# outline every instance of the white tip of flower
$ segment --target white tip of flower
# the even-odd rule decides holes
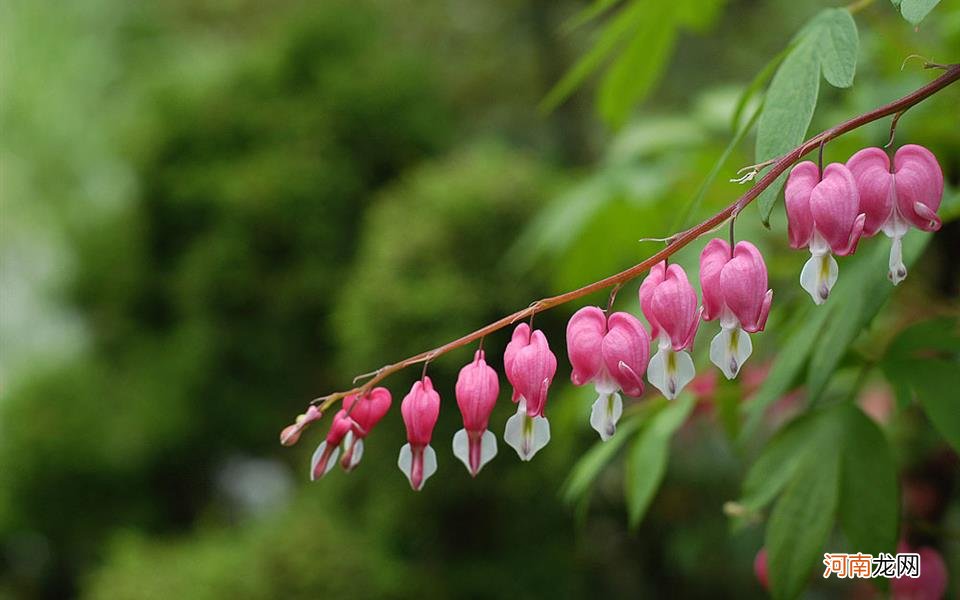
[[[692,359],[686,351],[677,352],[668,346],[662,346],[650,361],[647,370],[648,381],[655,387],[668,399],[673,400],[694,377],[695,371]]]
[[[593,404],[590,417],[590,424],[599,434],[602,441],[607,441],[612,438],[615,433],[617,423],[622,414],[623,406],[622,399],[619,393],[614,392],[612,393],[601,393],[597,399]]]
[[[710,359],[724,374],[730,380],[734,379],[742,366],[752,353],[752,343],[749,335],[738,326],[730,328],[724,327],[713,339],[710,346]]]
[[[497,452],[496,436],[491,432],[487,430],[481,436],[472,438],[475,446],[471,447],[471,437],[465,429],[461,429],[453,437],[453,453],[465,466],[472,476],[476,476],[483,467],[496,456]],[[474,466],[471,466],[471,456],[473,457]]]
[[[336,463],[339,452],[339,447],[328,448],[327,442],[322,442],[317,448],[313,454],[311,462],[311,482],[321,478],[329,472]]]
[[[823,304],[827,299],[838,277],[838,266],[836,261],[830,253],[820,255],[815,254],[806,262],[801,272],[800,281],[801,285],[808,293],[817,305]]]
[[[401,448],[398,459],[398,467],[405,474],[413,490],[420,491],[425,483],[437,470],[437,462],[435,452],[430,445],[425,445],[421,451],[415,453],[411,445],[407,443]]]
[[[905,279],[907,275],[907,270],[902,258],[902,241],[901,237],[893,237],[889,259],[889,266],[888,277],[893,285],[897,285]]]
[[[348,472],[351,471],[358,466],[362,458],[364,449],[364,444],[363,439],[355,436],[353,432],[348,432],[344,439],[344,455],[341,464],[342,468]]]
[[[546,446],[550,439],[550,430],[548,420],[544,417],[529,417],[522,402],[516,414],[509,418],[506,424],[504,435],[504,439],[507,444],[514,448],[521,460],[528,461],[541,449]]]

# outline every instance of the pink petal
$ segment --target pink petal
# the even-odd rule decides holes
[[[767,290],[767,272],[763,258],[758,249],[749,241],[741,241],[736,245],[734,258],[723,267],[720,277],[720,286],[725,303],[734,314],[744,328],[755,327],[759,319],[761,310]]]
[[[725,240],[718,238],[713,238],[704,248],[700,256],[700,278],[705,320],[710,321],[720,317],[723,306],[723,295],[720,283],[720,272],[731,258],[731,250],[729,245]]]
[[[650,308],[656,321],[665,332],[669,335],[673,348],[678,351],[686,347],[691,331],[695,332],[696,325],[693,321],[699,319],[696,293],[688,281],[685,271],[678,264],[671,264],[667,269],[666,278],[656,287],[650,300]]]
[[[358,400],[356,395],[347,396],[344,400],[343,405],[350,417],[356,423],[356,433],[361,437],[365,437],[382,418],[386,415],[392,403],[392,396],[387,388],[377,387],[372,390],[366,395]]]
[[[813,232],[813,216],[811,210],[810,201],[812,190],[820,181],[819,170],[816,164],[810,161],[805,161],[796,165],[791,171],[788,177],[784,193],[790,243],[793,248],[801,248],[806,246],[809,242]]]
[[[530,327],[526,322],[518,324],[512,334],[511,340],[507,345],[504,352],[504,370],[508,380],[514,388],[512,399],[515,404],[519,399],[519,393],[516,389],[516,383],[512,378],[512,364],[515,356],[518,351],[529,344],[530,336]]]
[[[571,380],[576,385],[583,385],[597,376],[603,365],[603,360],[601,354],[601,347],[607,328],[607,320],[602,310],[593,306],[581,308],[571,318],[566,329],[567,353],[572,367]]]
[[[487,364],[482,350],[478,350],[475,354],[474,361],[461,369],[455,387],[455,396],[462,415],[465,429],[469,432],[483,431],[487,428],[490,414],[495,406],[499,392],[499,383],[496,371]]]
[[[843,255],[843,250],[849,248],[853,227],[859,213],[859,196],[854,177],[845,166],[839,163],[831,163],[824,171],[823,180],[815,186],[810,195],[810,208],[815,228],[826,241],[835,253]]]
[[[924,147],[910,144],[900,148],[894,157],[895,173],[895,183],[898,206],[901,213],[909,222],[919,229],[926,231],[934,231],[940,227],[940,220],[935,214],[942,200],[944,182],[941,169],[934,155]],[[917,204],[922,204],[925,208],[917,209]]]
[[[660,333],[660,326],[656,320],[652,305],[653,294],[656,289],[663,281],[666,275],[666,263],[662,262],[655,265],[651,269],[639,288],[639,296],[642,312],[651,326],[651,336],[655,339],[659,337]]]
[[[517,351],[511,364],[510,379],[514,382],[515,392],[526,399],[527,405],[527,411],[530,416],[538,416],[543,414],[548,388],[556,371],[557,362],[542,331],[535,329],[530,338],[530,343]]]
[[[854,177],[860,198],[859,212],[866,214],[863,232],[867,236],[874,236],[890,217],[895,201],[893,184],[894,180],[887,154],[880,148],[873,147],[860,150],[847,161],[846,166]]]
[[[642,377],[645,372],[649,356],[650,337],[638,319],[629,313],[617,312],[610,316],[608,325],[609,331],[602,341],[602,357],[607,370],[616,381],[625,394],[636,398],[642,395],[644,388]]]
[[[401,406],[401,413],[406,427],[408,442],[413,446],[429,444],[432,437],[432,433],[438,418],[440,406],[440,396],[434,389],[430,378],[426,376],[421,380],[415,382],[410,391],[403,400]]]

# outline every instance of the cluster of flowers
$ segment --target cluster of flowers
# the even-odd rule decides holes
[[[902,239],[911,226],[924,231],[937,231],[942,223],[936,213],[942,200],[943,186],[942,172],[934,155],[923,146],[905,145],[895,153],[892,169],[887,153],[876,147],[859,150],[845,164],[831,163],[821,173],[817,165],[808,161],[800,163],[791,172],[784,190],[790,243],[793,248],[808,247],[811,254],[801,273],[800,283],[818,305],[825,302],[838,276],[838,265],[831,253],[843,256],[852,254],[862,236],[872,236],[881,231],[892,240],[888,276],[895,286],[906,277],[907,271],[902,259]]]
[[[719,237],[708,242],[700,256],[701,305],[683,267],[662,262],[653,267],[639,288],[639,306],[651,328],[649,333],[638,318],[627,312],[608,313],[593,305],[578,310],[569,321],[566,333],[567,350],[572,369],[571,380],[577,387],[592,383],[598,396],[591,409],[590,423],[605,442],[613,436],[623,409],[621,394],[637,398],[644,393],[644,378],[672,401],[696,375],[690,352],[701,321],[719,321],[720,331],[710,343],[710,360],[730,379],[735,378],[753,350],[749,334],[764,330],[773,298],[763,257],[753,244],[744,240],[733,246]],[[845,164],[829,164],[822,175],[814,162],[802,162],[791,171],[785,191],[791,246],[809,247],[812,256],[803,269],[800,282],[818,304],[826,301],[839,269],[831,254],[852,254],[861,236],[883,231],[893,239],[889,276],[896,285],[907,274],[901,259],[901,240],[909,225],[931,232],[941,225],[936,213],[944,186],[939,165],[929,150],[910,144],[897,151],[892,171],[886,154],[879,148],[862,149]],[[548,391],[557,370],[557,360],[543,332],[521,322],[504,351],[503,367],[518,411],[507,420],[503,438],[527,462],[550,441],[550,427],[545,414]],[[474,477],[497,453],[497,439],[487,426],[500,390],[498,374],[486,361],[484,350],[477,350],[472,361],[461,369],[454,391],[465,425],[453,437],[453,453]],[[353,470],[363,455],[363,440],[391,406],[391,393],[380,386],[363,395],[347,395],[325,438],[312,457],[311,478],[320,478],[332,469],[342,448],[341,467]],[[442,401],[430,378],[424,374],[404,398],[400,407],[409,442],[400,449],[398,465],[416,491],[437,469],[436,453],[430,444]],[[313,407],[280,435],[284,444],[294,443],[308,424],[320,418],[320,411]],[[650,341],[657,341],[657,353],[650,358]]]

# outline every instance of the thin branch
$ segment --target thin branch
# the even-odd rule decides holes
[[[346,391],[333,393],[313,400],[310,404],[317,404],[324,413],[338,401],[347,395],[367,392],[387,377],[409,366],[427,362],[545,310],[558,306],[611,287],[623,284],[638,277],[700,237],[713,231],[752,202],[783,173],[805,155],[839,136],[884,117],[902,112],[936,93],[960,79],[960,64],[946,66],[944,73],[934,80],[901,98],[874,110],[852,118],[812,137],[788,153],[778,158],[762,178],[743,195],[719,212],[697,225],[669,237],[669,245],[645,260],[621,272],[566,293],[536,301],[526,308],[504,317],[479,329],[440,346],[378,369],[368,381],[362,385]]]

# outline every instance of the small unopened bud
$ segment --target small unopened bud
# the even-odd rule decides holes
[[[284,446],[293,446],[298,442],[302,433],[310,423],[320,419],[323,413],[315,406],[311,405],[306,412],[297,416],[294,423],[284,428],[280,434],[280,443]]]

